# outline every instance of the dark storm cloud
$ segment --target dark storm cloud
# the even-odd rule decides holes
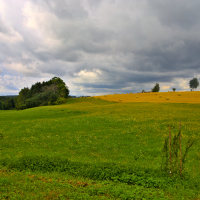
[[[0,61],[8,75],[12,72],[16,72],[20,77],[22,86],[26,82],[22,77],[26,77],[30,80],[38,81],[50,78],[53,76],[59,76],[64,79],[69,86],[72,93],[76,94],[85,93],[83,94],[111,92],[139,91],[142,89],[150,90],[158,81],[164,89],[174,86],[180,89],[188,89],[188,81],[194,77],[200,77],[200,60],[199,56],[200,48],[200,25],[199,21],[200,15],[199,9],[200,3],[198,0],[191,1],[181,0],[155,0],[147,1],[129,0],[125,1],[119,0],[60,0],[56,1],[50,0],[19,0],[16,2],[9,0],[0,2]],[[0,81],[4,83],[7,78],[5,75]],[[20,82],[17,77],[16,82]]]
[[[200,2],[197,0],[190,1],[182,0],[175,0],[177,1],[171,0],[166,1],[164,0],[153,0],[148,2],[153,14],[157,16],[157,17],[163,25],[169,26],[173,28],[177,28],[190,29],[197,26],[199,27],[198,20],[200,17],[199,6],[200,8]]]
[[[125,72],[123,73],[118,72],[120,73],[114,73],[111,75],[107,77],[112,78],[112,82],[108,82],[108,84],[96,83],[91,83],[87,82],[82,84],[86,87],[99,88],[118,89],[116,88],[122,89],[127,86],[132,86],[135,84],[140,84],[151,83],[155,81],[156,80],[159,82],[168,82],[172,81],[172,77],[168,76],[170,75],[150,74],[149,73],[143,74],[138,74]]]

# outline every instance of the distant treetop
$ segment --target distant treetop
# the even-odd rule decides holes
[[[197,78],[192,78],[194,79],[190,80],[189,85],[191,89],[191,91],[195,89],[199,86],[199,82]]]
[[[156,84],[152,90],[152,92],[159,92],[160,90],[159,83],[156,83]]]

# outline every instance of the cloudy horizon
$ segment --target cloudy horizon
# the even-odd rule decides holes
[[[61,78],[69,88],[71,96],[93,95],[134,92],[149,91],[159,82],[161,91],[168,91],[175,87],[178,91],[189,90],[189,81],[194,78],[200,78],[200,20],[200,1],[196,0],[191,1],[181,0],[125,0],[56,0],[0,0],[0,95],[17,95],[22,88],[29,87],[37,82],[46,81],[56,76]]]

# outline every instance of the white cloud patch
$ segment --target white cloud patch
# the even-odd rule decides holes
[[[2,1],[0,3],[0,44],[9,44],[7,45],[14,44],[19,42],[23,42],[23,37],[16,29],[13,25],[11,21],[10,17],[8,17],[8,13],[10,13],[9,6],[6,2]]]
[[[171,86],[167,86],[165,85],[160,88],[163,90],[169,90]]]
[[[177,84],[177,87],[180,89],[185,90],[189,90],[190,89],[189,85],[189,81],[192,79],[185,79],[187,80],[180,78],[176,80]]]
[[[102,74],[102,72],[100,70],[96,69],[92,70],[94,71],[81,70],[80,72],[73,74],[76,76],[74,77],[78,77],[74,80],[77,82],[83,83],[84,82],[95,82],[99,81],[98,82],[100,81],[100,77]]]

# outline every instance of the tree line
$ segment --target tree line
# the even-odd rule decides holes
[[[63,80],[58,77],[54,77],[50,80],[45,82],[38,82],[35,84],[30,87],[32,88],[25,87],[20,91],[18,96],[0,96],[0,110],[5,110],[16,109],[20,110],[33,107],[49,105],[53,105],[65,102],[69,95],[69,90]],[[190,80],[189,85],[191,89],[191,91],[195,89],[199,86],[199,82],[197,78],[194,78]],[[151,92],[159,92],[160,88],[159,83],[156,83],[154,87],[154,88],[151,89]],[[173,87],[173,91],[177,90]],[[146,92],[143,89],[142,92]]]
[[[15,109],[15,103],[16,97],[12,96],[0,96],[0,110],[6,110]]]
[[[49,105],[53,105],[65,102],[69,95],[69,90],[63,80],[58,77],[55,77],[50,80],[45,82],[38,82],[35,84],[30,87],[32,88],[25,87],[20,91],[18,96],[13,98],[9,97],[0,98],[0,109],[3,110],[16,109],[20,110],[33,107]]]
[[[191,89],[191,91],[192,91],[198,87],[199,86],[199,82],[197,78],[194,78],[189,81],[189,85]],[[159,92],[160,90],[160,88],[159,83],[156,83],[154,87],[154,88],[151,89],[151,92]],[[175,93],[176,88],[172,88],[172,89]],[[146,91],[142,90],[142,93]]]

